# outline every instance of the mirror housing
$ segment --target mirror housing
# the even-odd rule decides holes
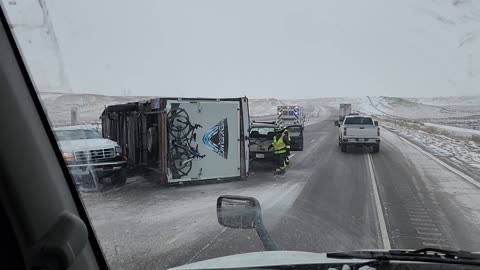
[[[378,121],[374,121],[374,125],[377,126],[379,125]]]
[[[256,228],[258,224],[262,222],[261,217],[261,210],[260,203],[255,198],[243,196],[234,196],[226,195],[218,198],[217,201],[217,214],[218,222],[223,226],[231,228],[246,229],[252,229]]]
[[[257,199],[252,197],[228,195],[218,197],[217,202],[217,215],[218,221],[222,226],[239,229],[255,229],[263,245],[265,250],[270,251],[279,250],[277,245],[264,225],[262,219],[260,204]]]
[[[339,121],[334,121],[334,125],[339,127],[340,126]]]

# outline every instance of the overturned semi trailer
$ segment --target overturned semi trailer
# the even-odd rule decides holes
[[[214,99],[200,98],[157,98],[149,100],[123,104],[117,104],[106,107],[101,116],[102,124],[102,133],[104,137],[118,142],[128,159],[129,168],[151,168],[159,173],[161,183],[173,183],[213,179],[244,178],[248,176],[249,167],[248,162],[248,135],[249,125],[248,98],[237,98]]]

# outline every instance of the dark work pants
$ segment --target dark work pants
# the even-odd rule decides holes
[[[275,154],[275,155],[277,158],[277,170],[284,170],[286,166],[286,157],[287,157],[286,153],[283,153],[279,154]]]

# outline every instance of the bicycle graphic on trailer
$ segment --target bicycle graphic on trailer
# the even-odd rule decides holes
[[[191,124],[188,113],[183,108],[174,108],[168,114],[168,120],[169,134],[172,138],[171,143],[171,147],[168,151],[168,158],[171,166],[172,172],[180,177],[188,175],[192,168],[192,161],[196,159],[202,159],[207,155],[202,155],[198,150],[198,143],[194,148],[192,144],[196,143],[196,130],[203,127],[198,124]]]

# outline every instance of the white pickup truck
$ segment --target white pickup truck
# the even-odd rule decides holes
[[[85,191],[92,190],[102,191],[112,187],[125,185],[126,181],[126,157],[124,156],[120,147],[117,143],[111,140],[103,138],[92,126],[82,125],[75,126],[59,127],[53,129],[59,146],[65,161],[70,172],[78,187]]]
[[[347,152],[347,147],[351,145],[354,146],[372,146],[372,153],[378,153],[380,148],[380,129],[378,126],[378,121],[374,121],[371,117],[359,115],[349,115],[344,118],[342,124],[335,120],[335,125],[339,127],[338,142],[342,152]]]

